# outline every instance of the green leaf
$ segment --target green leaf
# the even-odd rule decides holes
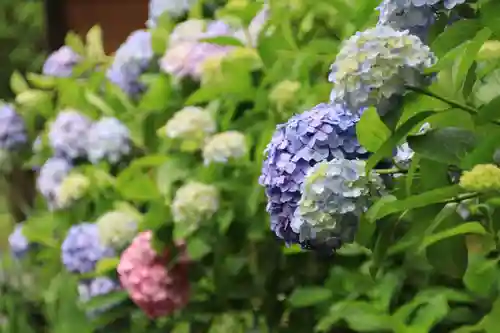
[[[73,32],[71,31],[66,35],[65,40],[65,45],[69,46],[73,51],[81,55],[85,55],[86,53],[85,49],[85,45],[80,36]]]
[[[10,87],[12,91],[16,94],[19,94],[29,89],[29,86],[22,75],[17,70],[12,73],[12,74],[10,78]]]
[[[87,302],[84,303],[83,307],[87,310],[92,310],[116,304],[128,299],[128,293],[125,291],[116,291],[111,293],[103,295],[96,296],[91,299]]]
[[[498,149],[500,140],[500,133],[496,129],[489,130],[484,129],[486,131],[483,136],[479,141],[475,149],[467,155],[465,157],[461,162],[460,167],[467,170],[472,169],[474,165],[481,164],[489,163],[493,162],[495,151]]]
[[[16,103],[17,103],[24,106],[31,107],[39,105],[43,103],[47,100],[51,98],[51,93],[49,92],[38,90],[29,89],[21,93],[16,96]]]
[[[95,270],[97,275],[105,275],[111,271],[115,271],[120,261],[120,258],[103,258],[97,262],[96,268]]]
[[[494,31],[497,36],[500,36],[500,19],[499,15],[500,11],[500,4],[496,1],[490,1],[481,5],[480,10],[481,15],[480,16],[480,20],[483,25]]]
[[[492,33],[491,29],[485,28],[478,32],[474,39],[468,43],[461,57],[460,57],[457,65],[453,72],[453,83],[456,91],[462,90],[468,73],[470,69],[474,63],[478,53],[484,43],[488,40]]]
[[[429,191],[416,195],[408,197],[402,200],[391,201],[382,203],[377,207],[375,212],[371,212],[373,206],[368,210],[367,215],[372,221],[380,219],[388,215],[429,205],[435,203],[443,202],[452,198],[459,194],[461,191],[460,185],[451,185],[453,186],[444,187]]]
[[[393,150],[415,126],[421,122],[435,113],[435,111],[424,111],[417,114],[409,119],[396,129],[392,136],[384,142],[376,152],[367,160],[366,167],[366,172],[369,173],[383,158],[392,156]]]
[[[44,76],[39,74],[33,73],[27,73],[27,78],[30,83],[36,88],[41,89],[53,89],[56,85],[56,78],[49,76]]]
[[[449,26],[435,39],[431,46],[432,51],[435,53],[438,58],[442,58],[445,54],[465,41],[472,39],[481,28],[481,25],[479,21],[475,20],[467,19],[469,20],[460,20]]]
[[[103,46],[103,41],[102,30],[99,25],[94,25],[88,32],[86,36],[86,50],[85,54],[91,59],[94,60],[99,61],[105,58],[105,54]]]
[[[311,287],[297,287],[289,297],[288,301],[292,307],[296,308],[307,307],[319,304],[328,301],[333,295],[332,291],[326,288],[320,287],[311,286]]]
[[[168,76],[163,74],[159,74],[154,77],[153,81],[149,83],[147,91],[143,96],[139,104],[138,109],[142,112],[146,112],[164,110],[168,104],[171,95],[171,91],[170,80]]]
[[[188,243],[187,244],[187,251],[190,259],[194,260],[194,261],[198,260],[202,258],[210,252],[211,252],[211,247],[205,242],[202,239],[198,238],[190,238]]]
[[[500,118],[500,96],[496,96],[490,101],[485,105],[484,105],[480,108],[477,116],[475,120],[477,124],[482,125],[480,124],[485,124],[490,121],[492,120],[496,120]]]
[[[476,147],[476,137],[474,133],[465,129],[449,127],[431,130],[422,135],[412,136],[407,138],[410,147],[418,154],[428,159],[447,164],[455,165],[459,165],[462,159]]]
[[[178,159],[169,158],[166,162],[161,165],[157,170],[157,175],[156,180],[157,186],[161,194],[166,197],[166,200],[170,200],[171,190],[173,184],[178,181],[186,178],[189,176],[190,172],[187,166]]]
[[[167,48],[167,44],[169,32],[167,29],[156,27],[156,28],[151,30],[151,43],[153,51],[156,55],[162,56],[165,52]]]
[[[435,243],[447,238],[452,237],[459,235],[466,234],[484,234],[487,232],[484,228],[480,223],[476,222],[468,222],[463,224],[462,224],[453,228],[442,231],[429,236],[425,237],[423,242],[419,248],[419,251],[423,251],[427,247]]]
[[[463,281],[467,289],[477,295],[484,298],[488,298],[493,292],[497,282],[500,277],[500,273],[497,267],[498,263],[498,260],[487,259],[481,254],[469,252],[469,257],[467,270],[463,278]]]
[[[362,117],[356,125],[356,131],[358,140],[361,145],[370,152],[374,152],[378,150],[382,145],[391,135],[391,131],[387,127],[381,120],[375,108],[370,108],[363,112]]]
[[[102,112],[103,115],[111,117],[115,115],[115,113],[113,109],[100,97],[96,94],[92,92],[87,90],[85,93],[85,97],[88,102]]]
[[[217,36],[219,37],[205,38],[200,40],[200,42],[204,42],[223,46],[236,46],[243,47],[246,45],[243,43],[238,39],[234,37],[228,36]]]

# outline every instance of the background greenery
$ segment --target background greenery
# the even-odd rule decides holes
[[[105,114],[119,118],[132,130],[134,142],[141,152],[134,160],[113,170],[106,165],[81,165],[78,169],[92,179],[94,185],[84,199],[65,212],[49,213],[39,201],[27,218],[25,236],[42,246],[23,262],[12,262],[6,255],[4,287],[0,307],[7,320],[6,332],[86,333],[91,332],[298,332],[384,332],[407,333],[446,332],[499,332],[496,315],[500,311],[498,253],[498,193],[465,193],[467,198],[474,197],[465,219],[456,211],[464,193],[448,173],[468,170],[478,163],[494,163],[494,151],[499,148],[500,130],[491,121],[499,118],[499,49],[483,47],[500,39],[498,27],[499,4],[495,1],[479,1],[466,9],[474,14],[445,28],[448,17],[443,16],[434,29],[429,45],[441,60],[432,71],[440,73],[428,91],[408,93],[395,121],[381,120],[373,109],[366,112],[357,127],[359,139],[373,154],[369,161],[371,165],[391,153],[394,147],[427,120],[434,130],[423,136],[409,136],[408,140],[416,154],[409,172],[394,179],[390,195],[377,202],[364,217],[354,244],[346,245],[333,257],[281,245],[269,231],[263,189],[258,184],[263,151],[278,123],[327,99],[332,85],[325,78],[341,41],[377,22],[376,0],[298,0],[289,2],[271,1],[270,28],[260,39],[256,52],[263,65],[257,70],[244,59],[230,59],[221,65],[217,84],[199,86],[190,82],[177,83],[153,67],[143,78],[149,90],[137,100],[130,99],[106,81],[101,67],[83,79],[69,78],[57,80],[32,74],[11,81],[18,109],[29,123],[32,140],[41,132],[32,125],[40,117],[49,122],[65,107],[75,108],[95,119]],[[161,247],[176,238],[186,238],[191,258],[195,261],[192,270],[193,295],[189,306],[174,315],[152,321],[133,305],[122,291],[82,304],[77,301],[76,285],[79,277],[65,273],[60,263],[60,244],[68,227],[81,221],[92,221],[116,205],[131,207],[143,214],[141,230],[153,230]],[[234,129],[246,133],[251,151],[243,161],[223,166],[204,167],[199,155],[174,148],[155,134],[172,114],[186,105],[199,105],[215,111],[220,130]],[[192,234],[172,223],[169,204],[178,186],[193,179],[216,185],[223,192],[220,212]],[[96,26],[84,41],[71,34],[67,44],[87,58],[77,70],[81,72],[109,60],[101,51],[101,32]],[[282,106],[269,99],[271,90],[284,80],[299,82],[301,88]],[[162,56],[172,22],[166,22],[152,32],[154,53]],[[113,275],[118,258],[101,261],[93,275]],[[116,301],[120,304],[91,321],[84,312]],[[258,8],[244,6],[230,13],[247,23]],[[46,160],[48,152],[30,158],[27,166]],[[37,282],[20,285],[21,275]],[[213,43],[237,43],[224,38]]]

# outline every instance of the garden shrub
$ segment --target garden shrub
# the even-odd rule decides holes
[[[26,217],[10,237],[11,253],[4,254],[1,309],[6,332],[277,332],[476,332],[497,333],[496,314],[500,305],[498,256],[499,214],[499,59],[497,15],[500,9],[497,0],[359,1],[300,0],[287,2],[230,1],[223,4],[180,2],[178,7],[152,0],[148,29],[134,31],[112,57],[103,52],[100,27],[92,27],[84,41],[70,32],[65,46],[47,58],[43,74],[29,73],[25,79],[11,80],[17,98],[0,110],[4,125],[1,129],[2,162],[36,172],[37,195],[32,205],[22,205]]]

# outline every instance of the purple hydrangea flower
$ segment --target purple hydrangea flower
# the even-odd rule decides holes
[[[5,104],[0,106],[0,150],[11,151],[18,149],[27,143],[27,134],[24,121],[22,117],[16,112],[12,105]]]
[[[117,119],[112,117],[105,117],[94,123],[88,132],[87,151],[88,159],[94,164],[106,159],[111,163],[116,163],[124,156],[128,155],[131,151],[130,131],[126,126]]]
[[[89,301],[93,298],[97,296],[102,296],[113,292],[120,289],[119,284],[115,281],[107,277],[98,277],[91,280],[83,281],[79,283],[78,288],[79,297],[81,302],[85,303]],[[115,304],[107,304],[102,307],[89,311],[87,315],[92,318],[101,313],[111,308]]]
[[[68,109],[59,113],[54,122],[50,125],[50,129],[48,135],[49,144],[53,150],[55,155],[71,159],[81,158],[86,156],[87,136],[88,131],[91,125],[91,121],[89,118],[75,110]]]
[[[68,46],[64,46],[59,49],[51,54],[47,59],[43,66],[42,73],[45,75],[59,77],[71,77],[73,69],[83,58],[75,52]]]
[[[49,209],[53,210],[57,208],[58,191],[61,184],[72,168],[72,165],[64,158],[53,157],[47,160],[41,168],[38,175],[36,182],[37,189],[43,196],[47,202]]]
[[[332,160],[334,158],[348,158],[365,157],[367,152],[358,142],[356,137],[355,124],[360,119],[341,106],[333,104],[319,104],[311,110],[295,116],[288,120],[286,124],[279,125],[265,151],[267,157],[263,164],[262,171],[259,181],[265,188],[268,201],[267,210],[271,217],[271,228],[277,236],[289,243],[299,242],[298,236],[291,228],[290,224],[301,196],[301,186],[308,170],[319,162]]]
[[[197,33],[190,31],[188,36],[178,36],[187,33],[183,30],[188,30],[185,26],[181,26],[173,31],[170,40],[170,44],[165,54],[159,62],[161,70],[178,78],[182,78],[188,76],[198,81],[201,77],[203,64],[208,58],[217,57],[228,53],[234,48],[230,46],[224,46],[198,41],[205,38],[211,38],[219,36],[228,36],[234,34],[230,26],[221,21],[213,21],[208,24],[206,31]],[[195,28],[199,28],[199,21],[187,22],[192,23]]]
[[[84,222],[70,228],[62,245],[61,254],[62,262],[69,272],[80,273],[88,273],[93,271],[98,261],[105,257],[111,257],[115,254],[113,249],[103,246],[100,242],[98,232],[98,228],[95,224]]]
[[[145,87],[139,80],[140,75],[146,71],[154,55],[151,43],[151,36],[150,32],[143,30],[138,30],[131,33],[125,42],[119,48],[116,52],[113,63],[106,73],[109,80],[118,86],[126,93],[132,97],[143,91]]]
[[[14,231],[9,235],[8,240],[11,252],[15,258],[21,259],[28,251],[30,247],[30,245],[26,237],[22,234],[23,223],[18,223],[15,227]]]

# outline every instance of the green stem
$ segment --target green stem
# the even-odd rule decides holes
[[[380,175],[387,175],[400,173],[405,174],[403,173],[408,173],[408,170],[396,168],[391,168],[389,169],[375,169],[374,171]]]
[[[472,115],[478,115],[478,110],[474,108],[449,99],[445,97],[441,96],[438,95],[428,90],[417,87],[411,86],[405,86],[408,90],[434,98],[446,103],[451,106],[465,111]],[[500,125],[500,121],[492,120],[491,122],[497,125]]]
[[[459,195],[454,198],[445,201],[445,203],[454,203],[462,201],[469,199],[475,198],[475,197],[479,196],[479,194],[474,192],[475,193],[467,193]]]

